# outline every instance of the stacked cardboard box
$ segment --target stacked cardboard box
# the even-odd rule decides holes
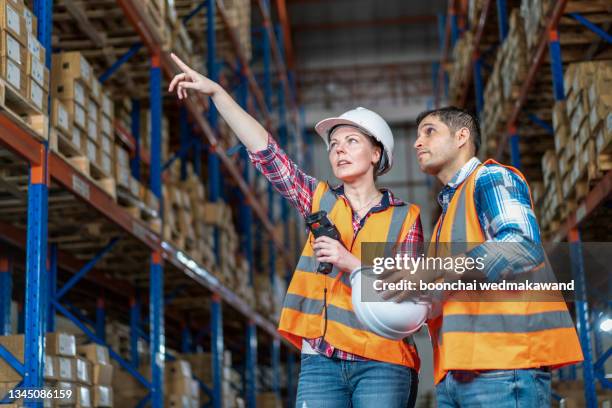
[[[88,365],[90,376],[92,406],[104,408],[113,406],[113,392],[112,387],[113,367],[111,364],[107,348],[97,344],[89,344],[76,347],[78,353]]]
[[[493,69],[484,91],[484,104],[482,120],[483,144],[489,152],[496,149],[498,139],[505,124],[511,108],[518,95],[519,88],[527,72],[527,57],[524,28],[518,9],[513,9],[510,15],[508,36],[498,51],[496,57]]]
[[[222,363],[222,390],[224,407],[233,407],[237,398],[237,394],[231,385],[233,384],[240,388],[241,378],[239,374],[232,368],[232,359],[230,350],[225,350]],[[193,353],[191,354],[184,354],[180,357],[190,363],[193,376],[211,388],[213,383],[212,361],[212,357],[211,353]],[[204,399],[203,403],[208,402]]]
[[[612,152],[611,143],[612,115],[610,114],[612,106],[612,95],[610,86],[612,82],[612,62],[607,61],[585,62],[568,65],[564,78],[564,84],[566,95],[565,103],[557,103],[553,109],[558,123],[561,123],[555,133],[556,145],[562,154],[559,165],[562,177],[563,196],[575,205],[586,196],[591,185],[602,177],[603,173],[612,168]],[[561,111],[565,106],[566,120]]]
[[[199,385],[197,381],[193,379],[190,362],[184,360],[166,361],[165,372],[165,386],[166,406],[171,407],[199,407],[199,401],[200,397],[199,390]]]
[[[83,358],[77,358],[75,339],[73,335],[59,332],[57,333],[48,333],[45,338],[45,354],[44,374],[45,388],[55,390],[68,390],[72,392],[66,398],[48,399],[44,400],[45,407],[63,406],[67,405],[86,408],[93,407],[91,395],[91,364]],[[23,364],[24,348],[24,335],[19,335],[0,337],[0,344],[15,356]],[[0,359],[0,390],[13,389],[22,378],[6,363]]]
[[[553,230],[557,228],[562,215],[564,200],[562,193],[562,188],[559,167],[558,157],[554,150],[547,150],[542,158],[543,190],[541,197],[543,204],[541,208],[541,224],[544,229],[549,229]]]
[[[547,16],[551,6],[554,2],[550,0],[522,0],[520,8],[521,17],[523,18],[526,37],[527,50],[531,54],[535,48],[546,23],[546,16]]]
[[[37,20],[31,11],[24,4],[23,0],[1,0],[0,5],[0,75],[24,100],[28,100],[33,107],[39,112],[46,113],[49,89],[49,72],[45,65],[45,51],[36,38]]]
[[[459,103],[459,95],[461,94],[466,78],[466,74],[469,70],[474,48],[474,43],[472,31],[466,31],[458,41],[453,49],[453,62],[451,70],[449,74],[449,100],[455,104]]]

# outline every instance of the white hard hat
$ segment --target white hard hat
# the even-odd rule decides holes
[[[351,273],[352,301],[353,309],[358,319],[367,329],[376,334],[394,340],[400,340],[419,330],[426,320],[431,306],[427,303],[418,303],[411,301],[406,301],[399,303],[391,301],[385,301],[375,293],[373,283],[378,277],[363,267]],[[370,301],[363,301],[362,296],[362,289],[369,294],[365,297]]]
[[[353,126],[358,128],[377,140],[383,145],[384,151],[383,158],[381,162],[382,168],[377,169],[377,174],[381,175],[387,172],[391,168],[393,161],[394,138],[391,129],[385,120],[378,114],[361,106],[343,113],[340,117],[330,118],[322,120],[315,125],[316,132],[322,137],[329,149],[329,134],[336,126],[343,125]],[[386,153],[386,160],[384,157]]]

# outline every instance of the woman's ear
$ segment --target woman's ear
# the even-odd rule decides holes
[[[373,164],[375,165],[379,162],[382,157],[382,152],[380,147],[376,146],[374,147]]]

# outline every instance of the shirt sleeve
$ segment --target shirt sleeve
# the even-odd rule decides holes
[[[419,213],[416,219],[401,245],[398,252],[402,254],[408,254],[412,258],[416,258],[420,256],[423,252],[424,246],[424,239],[421,221]]]
[[[475,259],[479,257],[483,259],[485,275],[487,280],[496,281],[513,274],[519,274],[531,271],[544,261],[544,256],[538,224],[533,210],[528,186],[523,179],[513,172],[502,166],[493,165],[482,167],[476,181],[475,192],[476,209],[478,214],[479,220],[487,238],[485,242],[471,250],[467,255]]]
[[[304,218],[311,212],[312,200],[318,181],[315,177],[310,176],[300,169],[296,163],[292,161],[274,139],[270,134],[268,137],[268,144],[265,149],[255,152],[247,152],[252,163],[266,178],[272,185],[274,189],[290,202],[293,207],[297,209]]]

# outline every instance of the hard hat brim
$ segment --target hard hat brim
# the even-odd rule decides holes
[[[359,124],[353,121],[342,118],[336,117],[334,118],[330,118],[324,119],[318,122],[315,126],[315,130],[318,135],[322,138],[326,145],[328,145],[328,140],[329,132],[335,127],[341,125],[346,125],[355,127],[361,130],[362,128]],[[363,132],[367,133],[364,129]]]

